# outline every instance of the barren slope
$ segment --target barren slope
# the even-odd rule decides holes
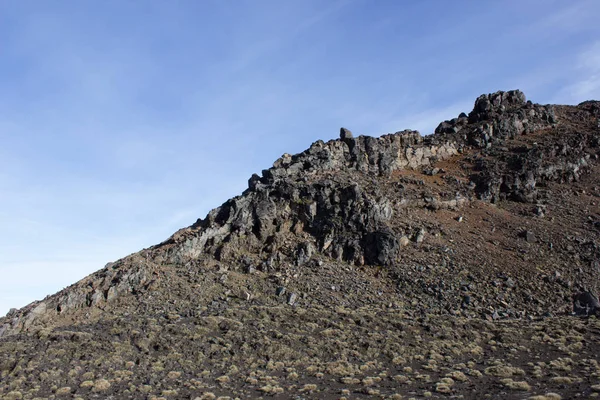
[[[298,398],[445,397],[458,394],[479,399],[486,393],[504,398],[522,398],[554,391],[564,398],[590,394],[600,382],[597,359],[600,323],[593,317],[584,320],[572,315],[572,293],[597,290],[600,256],[599,102],[588,102],[575,106],[541,106],[526,102],[522,93],[512,90],[479,97],[472,112],[441,124],[434,135],[423,138],[414,130],[379,137],[358,137],[315,143],[302,154],[282,156],[271,168],[249,179],[249,189],[162,243],[117,261],[58,293],[0,318],[0,398],[74,398],[208,398],[212,396]]]

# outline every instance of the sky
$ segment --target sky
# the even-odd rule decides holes
[[[440,122],[471,110],[477,95],[520,88],[533,102],[571,104],[600,97],[600,2],[596,0],[411,1],[389,0],[53,0],[2,0],[0,8],[0,315],[60,290],[110,262],[160,242],[244,190],[251,174],[270,167],[281,154],[302,152],[314,141],[335,139],[342,125],[357,134],[378,135],[412,128],[429,135]]]

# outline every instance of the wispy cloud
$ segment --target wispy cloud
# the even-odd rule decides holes
[[[559,96],[567,98],[570,102],[577,103],[585,100],[600,99],[600,41],[594,43],[580,53],[575,61],[575,66],[571,71],[571,75],[574,79],[569,83],[559,92]]]
[[[594,23],[597,19],[597,15],[594,11],[597,6],[596,0],[582,0],[575,2],[565,2],[558,0],[545,1],[542,2],[538,2],[537,6],[541,6],[544,8],[541,14],[541,18],[524,26],[524,29],[536,34],[541,38],[547,38],[548,36],[555,35],[558,30],[565,33],[572,32],[578,32],[584,30],[589,30],[590,26],[585,26],[590,23]],[[516,5],[522,5],[522,3],[517,2]],[[538,7],[536,12],[541,12]]]

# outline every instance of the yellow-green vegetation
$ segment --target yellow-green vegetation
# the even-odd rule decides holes
[[[165,326],[152,322],[141,322],[131,340],[125,321],[114,320],[123,342],[114,343],[114,339],[82,336],[84,344],[68,340],[48,342],[49,352],[32,353],[27,363],[20,364],[18,355],[30,351],[25,346],[10,358],[3,352],[4,374],[11,379],[0,384],[0,398],[28,398],[108,396],[118,392],[136,398],[174,399],[184,397],[196,399],[251,398],[263,396],[335,396],[353,398],[355,393],[364,396],[386,398],[410,398],[409,392],[417,392],[422,397],[460,395],[464,388],[492,381],[499,390],[514,392],[533,392],[528,396],[535,399],[556,399],[552,391],[534,392],[546,386],[558,391],[563,398],[582,391],[584,375],[600,384],[600,370],[593,347],[584,347],[577,356],[557,352],[555,344],[562,337],[583,337],[586,343],[592,343],[587,328],[599,329],[597,321],[590,320],[586,326],[577,320],[559,320],[560,329],[550,328],[550,320],[526,324],[518,322],[498,324],[447,317],[422,322],[405,318],[400,310],[338,309],[335,317],[325,308],[295,310],[288,307],[252,307],[248,309],[230,309],[218,316],[173,319],[165,318]],[[150,337],[148,347],[130,345],[142,336]],[[552,342],[539,342],[540,332],[551,332]],[[527,363],[519,363],[519,358],[533,354]],[[202,340],[198,338],[199,327],[203,329]],[[586,390],[593,391],[596,386],[590,384]]]
[[[502,382],[507,388],[515,390],[526,391],[530,391],[531,387],[528,382],[524,381],[514,381],[510,378],[506,378],[502,380]]]

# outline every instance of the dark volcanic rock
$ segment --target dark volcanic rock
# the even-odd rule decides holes
[[[365,256],[365,261],[369,264],[389,265],[395,262],[400,246],[398,237],[391,231],[379,231],[366,235],[364,240]]]
[[[587,316],[591,315],[595,315],[600,309],[600,303],[597,297],[593,294],[589,292],[583,292],[577,294],[573,296],[573,312],[577,315]]]
[[[485,94],[480,96],[476,99],[474,107],[468,118],[470,123],[474,123],[492,119],[496,116],[512,111],[518,110],[527,105],[525,96],[520,90],[512,90],[505,92],[501,91],[491,94]]]
[[[340,139],[343,140],[348,139],[352,139],[353,137],[353,135],[351,131],[347,129],[342,127],[341,129],[340,127]]]

